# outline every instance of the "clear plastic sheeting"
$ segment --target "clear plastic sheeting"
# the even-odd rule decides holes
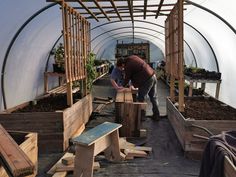
[[[49,53],[54,43],[61,34],[61,15],[58,4],[42,12],[35,16],[33,15],[41,9],[49,5],[49,4],[44,1],[40,1],[24,0],[20,2],[16,1],[0,1],[0,14],[2,18],[0,21],[1,30],[0,37],[1,48],[0,49],[0,60],[1,72],[4,72],[1,78],[4,84],[5,85],[0,84],[1,89],[0,96],[1,101],[0,103],[1,111],[4,107],[2,100],[2,94],[5,94],[7,108],[9,108],[34,99],[39,95],[42,95],[43,91],[43,74]],[[5,70],[3,70],[3,64],[5,61]],[[7,48],[10,51],[7,53]],[[4,93],[1,91],[4,90]]]
[[[211,51],[211,46],[209,46],[207,39],[204,38],[201,33],[191,26],[185,25],[184,28],[184,38],[186,42],[187,42],[193,53],[195,57],[196,61],[196,66],[202,68],[204,68],[211,71],[218,71],[215,57],[212,50]],[[188,60],[192,61],[191,60],[190,57]],[[190,66],[192,63],[191,61]],[[185,52],[187,52],[186,50]],[[199,42],[196,42],[197,41]]]
[[[222,74],[222,80],[220,92],[219,99],[226,103],[236,107],[235,83],[236,79],[235,61],[236,35],[232,30],[232,29],[219,18],[217,16],[197,7],[192,7],[192,9],[186,11],[184,16],[185,21],[193,26],[201,32],[209,42],[216,56],[219,68],[219,70]],[[236,12],[234,8],[236,6],[236,2],[233,0],[220,1],[214,0],[207,0],[200,3],[201,6],[209,9],[229,23],[236,30],[236,24],[235,20]],[[193,44],[190,45],[197,50],[199,51],[194,53],[199,64],[201,61],[201,65],[208,69],[214,69],[214,59],[212,56],[212,52],[210,52],[210,48],[203,47],[204,40],[199,37],[195,37],[194,33],[189,33],[185,30],[185,39],[187,36],[188,39],[192,38]],[[215,91],[215,84],[207,84],[206,91],[212,95],[214,95]],[[202,53],[204,53],[205,57],[201,58]],[[192,2],[200,4],[196,0]]]
[[[49,56],[51,50],[62,34],[62,19],[60,6],[56,5],[33,17],[36,12],[50,4],[43,0],[0,1],[0,13],[1,17],[0,24],[1,28],[0,39],[0,64],[2,80],[0,83],[1,90],[0,95],[0,110],[5,109],[2,102],[4,94],[6,100],[7,108],[9,108],[33,99],[38,96],[43,94],[43,73],[48,62],[53,63],[53,56]],[[194,0],[190,1],[185,1],[184,9],[184,54],[185,64],[191,66],[196,66],[215,71],[219,70],[222,74],[222,82],[219,96],[220,100],[236,108],[236,96],[235,92],[236,74],[235,66],[236,62],[236,54],[235,50],[236,46],[236,23],[235,19],[236,13],[235,9],[236,5],[236,0],[230,0],[220,1],[218,0]],[[144,1],[138,1],[133,1],[134,9],[136,16],[133,24],[128,10],[122,12],[126,17],[121,22],[119,18],[114,18],[114,8],[106,8],[107,14],[110,18],[110,22],[98,8],[95,13],[99,18],[99,22],[91,18],[91,15],[76,2],[70,2],[71,6],[75,7],[83,16],[87,18],[91,24],[91,43],[92,51],[97,54],[97,58],[115,60],[115,48],[117,40],[127,42],[150,41],[151,61],[155,61],[162,60],[165,55],[165,47],[164,24],[166,15],[173,6],[163,6],[160,15],[157,19],[149,15],[157,13],[157,7],[150,7],[146,14],[146,19],[143,18],[143,9]],[[206,84],[206,90],[208,94],[215,95],[215,85]],[[20,27],[30,18],[32,18],[30,22],[24,26],[12,44],[11,48],[9,48],[10,44]],[[113,1],[117,6],[127,6],[129,1]],[[155,5],[160,3],[160,0],[147,0],[148,5]],[[111,6],[110,1],[98,1],[101,6]],[[57,85],[56,79],[48,81],[50,87]],[[178,0],[165,0],[163,4],[169,4],[176,3]],[[90,7],[95,7],[95,3],[91,1],[83,3]],[[10,50],[6,58],[7,49]],[[51,66],[47,69],[51,72]]]

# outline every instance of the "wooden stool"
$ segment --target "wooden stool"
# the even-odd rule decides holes
[[[110,160],[119,161],[121,160],[119,142],[119,135],[118,130],[122,125],[114,123],[106,122],[104,122],[104,123],[97,126],[84,133],[77,137],[72,140],[76,145],[75,163],[74,170],[74,177],[92,177],[93,175],[93,169],[94,157],[101,152],[105,150],[105,154],[106,158]]]

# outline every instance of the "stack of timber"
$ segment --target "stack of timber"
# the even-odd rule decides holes
[[[115,104],[116,118],[116,122],[118,122],[122,124],[122,126],[120,130],[120,135],[126,137],[140,136],[141,124],[142,116],[144,116],[145,110],[147,103],[139,102],[133,102],[133,98],[132,93],[130,90],[123,90],[125,91],[121,91],[117,92]]]
[[[47,174],[52,175],[54,176],[52,177],[64,177],[66,176],[68,172],[73,172],[74,170],[74,163],[75,155],[74,155],[71,153],[68,152],[64,154],[52,167],[47,173]],[[93,170],[96,170],[100,168],[100,166],[99,162],[94,162],[93,166]]]
[[[147,154],[152,152],[152,148],[151,147],[141,146],[137,146],[134,144],[127,141],[125,137],[123,137],[119,138],[119,140],[120,148],[121,152],[125,154],[125,159],[127,160],[134,159],[136,157],[146,157],[149,155]]]
[[[98,104],[99,104],[93,111],[94,114],[99,114],[102,110],[107,104],[113,103],[113,101],[111,97],[104,98],[102,97],[94,97],[94,99],[93,103]]]
[[[0,127],[0,140],[1,138],[0,145],[0,157],[1,161],[0,168],[0,176],[2,177],[15,176],[13,177],[22,176],[35,177],[37,173],[38,150],[37,143],[37,133],[15,132],[10,132],[10,134],[9,135],[1,125]]]
[[[38,140],[39,152],[42,153],[63,152],[68,148],[69,144],[69,139],[80,129],[83,124],[87,123],[92,112],[92,98],[91,93],[79,100],[70,107],[64,110],[57,111],[53,112],[32,112],[16,113],[12,113],[13,111],[23,107],[29,104],[29,102],[5,111],[0,114],[0,123],[9,131],[15,131],[38,132]]]

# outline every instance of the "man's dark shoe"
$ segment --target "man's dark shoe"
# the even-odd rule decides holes
[[[160,120],[160,116],[158,115],[153,115],[152,114],[151,119],[155,121],[159,121]]]
[[[167,117],[167,115],[160,115],[159,118],[162,119],[166,119]]]

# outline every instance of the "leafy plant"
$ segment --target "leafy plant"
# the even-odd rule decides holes
[[[96,56],[94,53],[90,53],[88,57],[87,63],[86,63],[87,79],[87,87],[90,91],[92,89],[92,85],[94,80],[95,80],[96,76],[96,72],[94,66],[95,64],[94,63]]]
[[[56,49],[54,59],[55,59],[55,63],[59,65],[60,66],[64,65],[64,58],[65,52],[64,51],[64,47],[62,43],[59,43],[59,44]]]

